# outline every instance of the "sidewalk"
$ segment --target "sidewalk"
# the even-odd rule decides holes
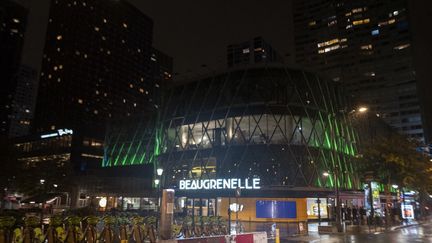
[[[367,225],[357,225],[347,224],[345,221],[343,224],[343,232],[339,233],[335,233],[338,234],[344,233],[347,234],[359,234],[366,233],[364,234],[379,232],[393,231],[396,230],[403,228],[420,225],[421,224],[427,220],[419,221],[414,220],[407,222],[403,222],[399,225],[394,225],[387,228],[385,226]],[[319,234],[318,229],[319,224],[317,222],[313,222],[308,225],[310,234]],[[328,222],[321,222],[321,226],[331,226],[332,224]],[[322,233],[320,234],[324,234],[326,233]]]
[[[404,228],[420,225],[425,222],[421,221],[421,222],[414,221],[398,226],[391,227],[387,230],[383,227],[377,228],[371,227],[369,232],[369,226],[361,226],[363,231],[359,232],[345,231],[340,233],[318,234],[318,223],[314,222],[309,224],[309,234],[306,236],[294,236],[281,238],[282,243],[287,241],[292,242],[319,242],[323,241],[330,240],[336,235],[358,235],[377,234],[384,233],[390,231],[395,231]],[[330,224],[327,222],[322,222],[321,225],[323,226],[327,226]],[[273,238],[268,240],[272,243],[275,242]],[[348,225],[348,229],[352,225]]]

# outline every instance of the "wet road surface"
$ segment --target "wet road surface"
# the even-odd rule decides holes
[[[301,237],[297,237],[281,239],[281,243],[296,242],[313,242],[336,243],[348,242],[363,243],[361,242],[370,243],[398,243],[421,242],[432,242],[432,223],[425,223],[421,225],[412,226],[388,232],[365,234],[358,234],[354,235],[346,234],[321,235],[315,234],[309,236]]]

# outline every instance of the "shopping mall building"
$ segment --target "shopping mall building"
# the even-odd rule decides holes
[[[238,219],[257,222],[274,221],[303,221],[317,217],[319,212],[321,218],[327,218],[334,201],[336,188],[340,189],[340,197],[343,204],[350,207],[363,206],[364,194],[359,193],[361,186],[353,160],[356,154],[356,133],[350,124],[348,111],[352,110],[340,88],[336,83],[325,80],[311,72],[279,66],[262,66],[243,69],[234,69],[199,79],[176,83],[168,88],[164,98],[160,117],[158,139],[161,148],[157,158],[158,167],[164,168],[160,183],[163,188],[174,188],[177,200],[176,210],[191,215],[219,215],[226,216],[230,204],[232,210],[242,209],[238,214]]]

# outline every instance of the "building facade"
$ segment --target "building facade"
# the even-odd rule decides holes
[[[257,217],[255,203],[262,203],[264,208],[273,207],[267,202],[274,201],[283,205],[290,204],[298,216],[275,218],[279,222],[304,221],[310,218],[318,218],[316,208],[321,207],[321,218],[331,217],[326,205],[334,205],[334,193],[336,186],[341,189],[341,197],[347,205],[363,205],[363,195],[357,193],[361,186],[353,158],[357,154],[356,135],[349,118],[349,105],[339,85],[321,78],[313,73],[281,66],[264,64],[241,69],[236,68],[200,79],[172,83],[164,90],[161,108],[154,121],[145,120],[129,121],[131,125],[119,127],[107,136],[104,163],[106,167],[131,167],[139,165],[151,165],[147,169],[153,170],[154,188],[171,188],[176,190],[175,213],[210,216],[217,215],[227,217],[227,208],[232,206],[229,197],[235,197],[237,187],[242,192],[239,201],[249,209],[239,215],[239,220],[265,221],[268,215]]]
[[[154,109],[153,89],[158,86],[154,81],[150,64],[153,21],[126,1],[62,1],[52,0],[50,11],[38,93],[34,130],[41,131],[47,131],[61,127],[66,127],[76,130],[95,132],[103,139],[106,121],[111,118],[122,117],[127,117],[139,111],[144,112]]]
[[[8,0],[0,1],[0,77],[2,81],[2,87],[0,90],[0,135],[8,136],[10,128],[11,118],[13,111],[13,104],[16,93],[17,85],[17,75],[19,68],[21,59],[21,55],[24,39],[25,30],[26,30],[28,10],[15,2]]]
[[[9,137],[16,137],[25,136],[29,134],[34,113],[37,91],[37,71],[29,66],[24,65],[20,65],[15,77],[16,81],[16,87],[14,96],[12,104],[12,112],[10,116],[10,120]]]
[[[342,171],[337,185],[345,189],[359,189],[359,181],[350,158],[356,154],[355,135],[347,120],[344,111],[348,106],[340,90],[333,84],[322,79],[313,73],[281,67],[251,67],[247,69],[239,69],[172,87],[166,95],[162,117],[163,139],[158,160],[165,170],[165,187],[178,188],[178,181],[184,179],[243,178],[260,178],[262,187],[278,187],[295,190],[300,188],[332,188],[335,182],[331,177],[325,178],[321,174],[330,171]]]
[[[413,49],[408,10],[407,1],[403,0],[392,1],[388,0],[372,1],[351,1],[339,0],[329,1],[323,0],[303,1],[294,1],[294,19],[296,63],[320,72],[335,82],[342,82],[357,105],[368,106],[373,113],[382,118],[390,125],[400,132],[424,142],[421,108],[418,97],[417,83],[412,53]]]
[[[229,68],[243,66],[247,66],[252,64],[273,63],[283,63],[283,59],[281,55],[267,42],[261,37],[254,37],[256,38],[236,44],[231,44],[227,46],[227,65]]]

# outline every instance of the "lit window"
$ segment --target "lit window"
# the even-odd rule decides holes
[[[98,96],[100,92],[97,90],[95,92]]]
[[[356,25],[366,24],[370,22],[370,19],[368,18],[367,19],[352,21],[354,22],[351,24]]]
[[[59,67],[55,66],[53,67],[54,71],[57,71],[59,69],[57,68]]]
[[[347,41],[347,39],[345,38],[341,40],[338,39],[340,38],[336,38],[328,41],[322,42],[317,44],[318,47],[323,47],[335,44],[340,42]]]
[[[134,103],[134,107],[138,106],[136,105],[138,104]]]
[[[103,21],[103,23],[107,23],[107,19],[104,18]]]
[[[125,23],[123,23],[123,27],[126,28],[129,26]]]
[[[250,53],[250,49],[248,48],[246,48],[242,50],[242,53],[245,54]]]
[[[140,88],[139,91],[140,93],[144,93],[144,89]]]
[[[372,30],[371,33],[373,36],[378,35],[380,33],[378,29],[374,29],[376,30]]]
[[[61,50],[58,46],[57,51],[58,52],[62,51]]]
[[[59,65],[59,69],[63,69],[63,65]]]
[[[110,55],[111,54],[110,50],[107,50],[107,54]]]
[[[98,110],[94,110],[93,114],[94,112],[94,114],[98,114]]]
[[[364,45],[360,47],[362,50],[370,50],[374,47],[370,44],[366,45]]]
[[[333,20],[327,24],[329,25],[327,26],[331,26],[337,24],[337,20]]]
[[[410,46],[409,42],[408,44],[404,44],[394,47],[394,50],[401,50],[409,47]]]
[[[52,77],[52,75],[50,73],[48,76],[48,79],[51,79]]]
[[[83,100],[82,99],[78,99],[78,103],[81,104],[83,104]]]
[[[58,40],[62,40],[63,36],[62,38],[62,35],[57,35],[56,39]]]
[[[100,30],[99,27],[95,26],[94,29],[94,30],[98,32]]]
[[[57,78],[57,82],[61,83],[59,82],[61,82],[61,78]]]
[[[87,59],[88,55],[87,57],[87,54],[84,54],[84,58]]]
[[[132,88],[134,87],[133,84],[129,84],[129,87]]]
[[[352,13],[358,13],[364,11],[362,10],[366,10],[366,8],[362,9],[364,8],[355,8],[357,9],[352,9]]]
[[[390,19],[390,20],[382,22],[381,21],[378,25],[379,27],[384,26],[391,24],[393,24],[397,21],[394,19]]]
[[[12,19],[14,23],[20,23],[20,20],[16,18],[14,18]]]
[[[328,47],[327,47],[323,49],[319,49],[318,52],[319,54],[326,53],[331,51],[336,50],[342,47],[338,44],[339,45],[335,45]]]

